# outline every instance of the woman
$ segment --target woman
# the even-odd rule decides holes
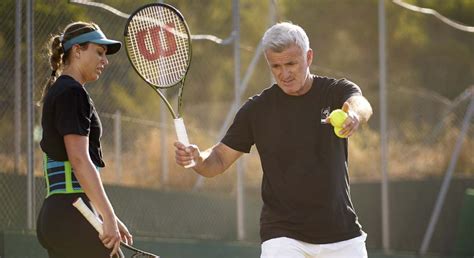
[[[43,103],[42,118],[43,136],[41,142],[41,147],[44,153],[44,172],[46,181],[47,193],[37,221],[37,236],[43,247],[47,249],[50,258],[80,257],[103,258],[118,254],[120,240],[131,244],[132,237],[125,226],[116,216],[104,189],[98,170],[105,165],[102,159],[100,140],[102,126],[92,101],[85,88],[85,84],[97,80],[108,63],[107,55],[115,54],[121,47],[121,42],[107,39],[98,26],[92,23],[76,22],[68,25],[60,35],[52,36],[49,47],[50,64],[52,69],[52,74],[43,92],[42,105]],[[79,196],[89,205],[93,203],[95,208],[102,218],[104,232],[100,236],[72,205]],[[56,79],[56,73],[61,75]]]

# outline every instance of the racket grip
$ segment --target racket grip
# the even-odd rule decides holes
[[[175,128],[178,140],[180,142],[186,146],[188,146],[190,145],[186,129],[182,118],[178,118],[174,119]],[[184,167],[186,168],[190,168],[195,166],[195,164],[194,160],[189,164]]]
[[[87,206],[82,199],[83,198],[77,198],[75,202],[72,205],[81,212],[81,213],[96,230],[102,235],[103,233],[102,222],[95,215]]]

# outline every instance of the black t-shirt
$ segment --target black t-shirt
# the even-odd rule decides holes
[[[88,136],[89,142],[89,153],[92,161],[96,166],[101,167],[105,166],[102,156],[100,140],[102,132],[102,126],[92,100],[83,86],[78,82],[69,76],[61,75],[49,89],[44,99],[42,115],[42,121],[43,135],[40,144],[42,149],[52,160],[63,161],[69,160],[67,154],[63,137],[69,134]]]
[[[284,93],[276,84],[266,89],[262,93],[251,98],[241,107],[228,131],[221,142],[237,151],[248,153],[252,145],[255,144],[260,157],[263,170],[262,193],[263,205],[260,221],[260,233],[262,241],[278,237],[288,237],[315,244],[331,243],[346,240],[361,235],[361,229],[350,198],[347,157],[347,139],[338,138],[334,133],[332,125],[320,122],[333,110],[341,107],[348,98],[355,95],[361,95],[361,90],[356,84],[344,79],[338,80],[324,77],[314,76],[313,85],[307,93],[301,96],[291,96]]]

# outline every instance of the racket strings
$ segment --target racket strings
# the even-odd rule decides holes
[[[126,37],[126,42],[129,47],[129,55],[135,67],[147,81],[159,87],[171,87],[181,80],[185,76],[190,60],[190,38],[185,23],[179,16],[169,9],[158,6],[151,6],[153,7],[141,9],[128,24],[128,33]]]
[[[155,258],[158,256],[151,255],[140,253],[136,253],[131,256],[133,258]]]
[[[121,244],[125,251],[126,250],[131,251],[129,252],[126,251],[126,253],[131,253],[126,255],[126,257],[139,258],[141,257],[146,258],[158,258],[160,257],[156,255],[148,252],[146,252],[137,248],[136,248],[133,246],[125,244]]]

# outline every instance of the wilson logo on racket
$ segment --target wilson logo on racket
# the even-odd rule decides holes
[[[154,61],[162,57],[167,57],[173,55],[176,51],[177,47],[175,37],[173,34],[174,28],[174,23],[169,23],[164,26],[165,27],[159,26],[152,27],[145,30],[138,31],[136,34],[136,39],[138,48],[140,52],[144,58],[150,61]],[[148,42],[151,42],[151,45],[146,43],[148,38],[149,38]]]

